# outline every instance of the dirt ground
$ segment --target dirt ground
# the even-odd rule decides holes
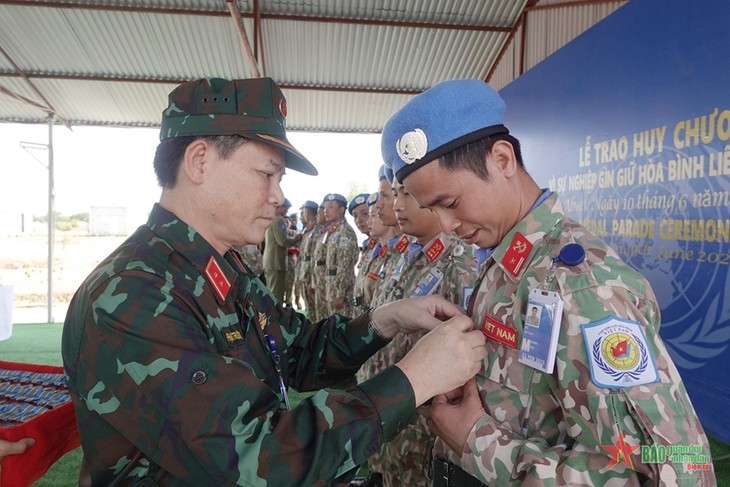
[[[14,315],[33,308],[46,308],[48,291],[48,239],[46,235],[32,235],[28,236],[0,236],[0,285],[13,285],[13,303]],[[62,308],[66,306],[74,293],[84,279],[97,264],[126,239],[126,236],[92,236],[75,234],[68,232],[56,232],[55,239],[52,274],[53,294],[53,306]]]

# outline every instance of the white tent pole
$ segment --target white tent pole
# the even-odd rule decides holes
[[[54,195],[55,191],[54,184],[53,132],[53,123],[54,115],[49,112],[48,119],[48,178],[48,291],[47,304],[48,314],[47,318],[49,323],[53,323],[53,253],[55,237],[55,214]]]

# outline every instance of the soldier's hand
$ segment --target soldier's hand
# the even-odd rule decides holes
[[[428,425],[431,431],[443,439],[453,451],[460,452],[474,424],[486,413],[479,395],[475,379],[470,379],[467,383],[454,391],[434,397],[429,413]]]
[[[413,298],[395,301],[384,305],[374,310],[372,315],[372,319],[381,335],[387,338],[391,338],[399,332],[408,334],[420,330],[431,330],[447,319],[464,314],[462,308],[438,295]]]
[[[479,371],[486,352],[485,337],[480,330],[474,330],[473,322],[465,315],[459,315],[439,325],[432,331],[419,340],[413,348],[397,365],[407,376],[414,390],[417,406],[422,404],[432,397],[452,391],[462,385]]]

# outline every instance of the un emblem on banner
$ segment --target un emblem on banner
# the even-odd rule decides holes
[[[638,323],[614,317],[610,317],[601,321],[587,324],[582,329],[590,364],[591,377],[593,382],[600,387],[616,389],[657,382],[658,378],[655,362],[647,344],[646,339]]]

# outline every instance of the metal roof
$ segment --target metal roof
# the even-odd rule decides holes
[[[289,130],[348,132],[379,132],[388,116],[414,95],[440,81],[458,78],[482,78],[499,90],[626,2],[611,0],[356,0],[105,0],[0,0],[0,122],[47,123],[50,112],[64,125],[158,126],[168,92],[180,82],[207,76],[234,78],[270,76],[282,87],[290,108],[287,122]]]

